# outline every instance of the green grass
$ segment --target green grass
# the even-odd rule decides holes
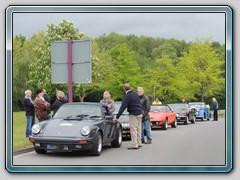
[[[28,147],[32,147],[32,143],[29,142],[28,138],[25,137],[26,125],[27,120],[26,119],[25,112],[13,112],[13,151],[24,148]],[[34,120],[37,122],[38,122],[38,120]]]

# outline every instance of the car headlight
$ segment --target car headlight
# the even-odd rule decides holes
[[[32,126],[32,130],[31,128],[33,134],[38,134],[40,132],[41,128],[38,124],[36,124]]]
[[[89,135],[91,129],[87,126],[84,126],[81,131],[81,133],[84,137],[85,136]]]
[[[179,117],[179,114],[176,114],[177,117]]]
[[[131,126],[128,124],[130,123],[122,123],[122,127],[126,128]]]

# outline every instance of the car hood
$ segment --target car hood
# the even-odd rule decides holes
[[[162,112],[149,112],[150,118],[151,121],[156,120],[164,120],[166,115],[166,113]]]
[[[93,123],[94,123],[94,120],[70,120],[56,119],[52,119],[54,120],[49,120],[43,130],[43,136],[52,137],[75,137],[80,136],[81,132],[81,130],[84,126],[88,126]]]
[[[182,115],[184,115],[189,112],[185,110],[177,110],[175,111],[174,112],[174,113]]]

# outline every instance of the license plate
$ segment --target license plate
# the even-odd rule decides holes
[[[46,147],[48,150],[66,150],[67,151],[69,149],[67,145],[57,145],[51,144],[47,144]]]

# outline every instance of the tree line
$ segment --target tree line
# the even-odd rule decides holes
[[[222,45],[218,42],[214,42],[210,39],[197,39],[193,42],[186,42],[183,40],[159,38],[132,35],[123,35],[113,32],[108,35],[104,34],[96,38],[87,37],[84,33],[80,33],[71,21],[63,20],[59,25],[49,24],[46,32],[39,32],[28,38],[18,35],[13,38],[13,111],[23,110],[22,101],[25,89],[29,89],[35,92],[37,88],[45,88],[50,96],[54,99],[56,90],[61,90],[67,93],[67,84],[51,84],[51,42],[59,40],[82,40],[91,39],[92,82],[89,84],[73,84],[73,89],[74,101],[99,101],[102,97],[103,92],[106,90],[110,91],[112,98],[117,101],[121,101],[124,95],[122,87],[124,83],[129,82],[135,90],[139,85],[144,88],[146,94],[151,100],[155,97],[159,97],[166,103],[180,102],[182,98],[191,101],[204,101],[209,104],[214,96],[219,102],[220,108],[225,108],[225,45]]]

